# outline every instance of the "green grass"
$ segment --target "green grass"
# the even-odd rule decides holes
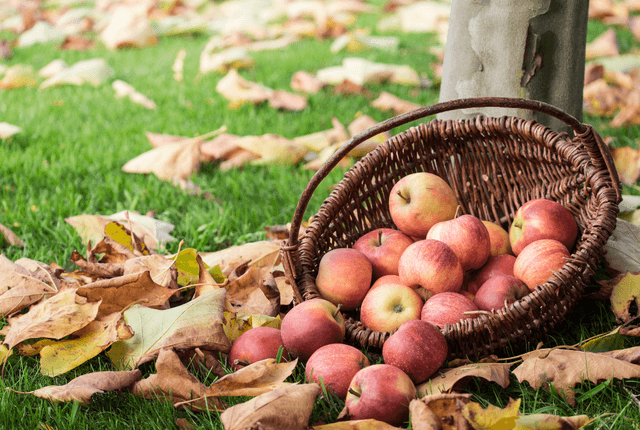
[[[390,116],[369,107],[370,100],[362,96],[336,96],[328,89],[309,97],[309,107],[303,112],[281,112],[264,105],[227,110],[227,103],[214,89],[221,75],[197,76],[198,58],[207,37],[162,38],[156,47],[112,52],[100,48],[84,52],[59,51],[54,45],[15,50],[15,57],[5,64],[32,64],[36,71],[58,57],[70,64],[89,58],[103,57],[115,71],[113,79],[122,79],[158,103],[152,112],[123,99],[116,99],[109,82],[97,88],[89,86],[65,86],[40,92],[34,87],[0,92],[0,120],[23,127],[23,132],[0,143],[0,222],[13,230],[27,245],[23,248],[2,245],[0,251],[12,260],[24,257],[48,263],[52,261],[72,270],[69,258],[74,249],[85,252],[79,236],[63,219],[80,214],[109,214],[126,209],[154,213],[157,218],[176,225],[173,235],[199,251],[213,251],[264,238],[264,226],[289,223],[298,200],[312,174],[298,166],[249,167],[223,172],[214,165],[206,165],[191,179],[203,190],[216,196],[214,200],[189,195],[152,176],[125,174],[120,169],[130,159],[149,149],[145,131],[190,136],[202,134],[226,125],[230,133],[242,135],[279,134],[290,138],[330,128],[332,116],[346,125],[362,113],[381,121]],[[162,402],[145,400],[126,393],[96,395],[86,409],[74,403],[56,404],[31,396],[4,391],[5,387],[27,392],[49,385],[64,384],[76,376],[95,370],[111,370],[110,362],[101,355],[80,368],[56,378],[41,376],[36,358],[22,357],[8,360],[0,390],[0,428],[33,429],[43,424],[58,429],[83,429],[174,428],[175,418],[185,418],[201,428],[222,428],[217,414],[178,411]],[[509,398],[522,398],[523,413],[586,414],[592,417],[613,413],[596,421],[591,428],[616,429],[638,428],[640,410],[627,392],[640,393],[638,380],[585,383],[575,388],[579,402],[574,408],[554,392],[536,390],[512,377],[511,385],[505,390],[492,383],[472,381],[467,389],[479,403],[505,406]],[[326,66],[339,64],[348,53],[330,54],[330,41],[304,40],[281,51],[254,53],[257,67],[241,73],[247,78],[276,89],[289,89],[290,76],[297,70],[315,71]],[[580,301],[580,309],[555,329],[545,346],[573,344],[616,326],[607,302]],[[400,35],[401,43],[399,52],[369,51],[357,55],[374,61],[410,65],[427,78],[435,77],[429,65],[436,59],[428,52],[436,37],[425,35]],[[438,99],[438,88],[418,90],[388,84],[369,87],[373,95],[385,90],[420,104],[431,104]],[[618,144],[634,145],[640,134],[637,128],[609,129],[606,119],[586,117],[585,122],[595,125],[602,135],[615,137]],[[324,394],[317,403],[311,420],[333,421],[342,407],[342,402]],[[329,192],[329,186],[339,181],[344,171],[336,170],[324,181],[312,198],[305,217],[312,215]],[[187,50],[184,84],[176,83],[170,68],[180,47]],[[637,42],[622,30],[625,50],[639,47]],[[592,23],[589,30],[590,41],[603,30],[602,24]],[[376,17],[363,17],[361,21],[373,31]],[[152,364],[143,366],[144,375],[156,372]],[[166,252],[176,252],[177,242],[166,245]],[[299,369],[291,380],[303,380]],[[633,339],[627,339],[628,346],[639,344]],[[625,192],[638,192],[626,186]]]

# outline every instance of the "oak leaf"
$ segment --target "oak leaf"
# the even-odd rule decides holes
[[[94,372],[80,376],[61,386],[49,386],[38,389],[32,392],[35,396],[55,402],[63,402],[76,401],[83,405],[89,404],[93,394],[123,390],[127,388],[140,379],[142,375],[138,369],[128,371],[114,371]]]
[[[559,349],[539,349],[526,354],[522,363],[512,372],[520,382],[526,381],[536,390],[541,387],[547,387],[552,383],[557,392],[565,396],[569,404],[575,405],[575,397],[574,386],[587,380],[596,383],[614,378],[621,379],[636,378],[640,377],[640,365],[633,364],[601,354],[578,350]]]
[[[74,333],[74,339],[60,341],[46,345],[40,350],[40,362],[41,372],[47,376],[57,376],[75,368],[99,354],[115,342],[128,339],[133,336],[133,332],[124,322],[121,312],[115,312],[108,315],[100,316],[86,326]]]
[[[361,143],[349,152],[349,156],[357,158],[362,157],[390,138],[390,132],[385,132],[374,136],[366,141]],[[348,125],[348,132],[353,136],[377,124],[377,122],[371,117],[367,115],[361,115]]]
[[[296,384],[279,388],[256,397],[246,402],[227,409],[219,416],[226,430],[243,430],[255,426],[258,422],[265,428],[285,430],[299,430],[307,427],[315,401],[321,391],[321,387],[317,383],[300,385]]]
[[[230,343],[222,327],[225,296],[226,292],[223,288],[205,294],[182,305],[166,310],[156,310],[139,305],[135,305],[124,312],[125,323],[132,328],[135,334],[131,339],[114,343],[107,354],[118,369],[130,369],[153,359],[162,348],[172,347],[177,351],[198,348],[206,350],[216,350],[227,354],[230,349]]]
[[[43,338],[60,339],[78,330],[87,325],[96,318],[100,302],[79,304],[76,289],[66,289],[32,306],[27,313],[21,315],[11,320],[9,330],[3,342],[10,348],[23,341],[28,339]]]
[[[441,369],[434,377],[416,387],[421,395],[444,393],[458,389],[463,388],[470,379],[474,377],[482,378],[488,381],[495,382],[503,388],[505,388],[509,385],[510,371],[511,363],[470,363],[461,366],[447,369]]]
[[[46,282],[25,268],[9,260],[2,254],[0,254],[0,315],[7,316],[15,313],[35,303],[41,299],[46,295],[52,295],[56,293],[58,288],[55,284]]]

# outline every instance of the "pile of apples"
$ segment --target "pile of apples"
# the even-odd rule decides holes
[[[326,253],[319,262],[316,285],[321,298],[305,301],[288,312],[283,319],[281,329],[251,329],[233,343],[229,358],[232,363],[251,362],[276,355],[279,348],[284,349],[284,356],[296,357],[305,363],[308,381],[321,382],[345,402],[344,414],[352,419],[374,418],[396,426],[407,421],[409,401],[416,397],[416,385],[426,381],[444,362],[448,355],[448,347],[441,328],[482,312],[496,312],[521,299],[547,280],[564,265],[576,241],[578,230],[573,214],[560,203],[544,199],[532,199],[519,207],[508,232],[498,224],[469,215],[457,215],[459,207],[455,194],[447,182],[435,174],[421,172],[405,176],[395,183],[389,198],[389,211],[397,229],[380,228],[363,235],[349,248],[337,248]],[[392,333],[382,348],[383,364],[371,364],[362,351],[344,343],[345,323],[342,311],[358,312],[362,323],[369,330]]]

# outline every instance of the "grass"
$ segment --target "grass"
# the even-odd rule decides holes
[[[373,109],[364,96],[336,96],[329,89],[309,97],[309,108],[300,113],[276,111],[265,105],[228,110],[226,101],[214,90],[220,75],[197,76],[198,59],[207,37],[162,38],[156,47],[113,52],[100,48],[84,52],[59,51],[54,45],[16,49],[14,58],[5,64],[31,64],[36,71],[58,57],[71,64],[84,59],[103,57],[114,70],[113,79],[122,79],[158,103],[152,112],[123,99],[116,99],[109,84],[93,87],[64,86],[40,92],[34,87],[0,92],[0,120],[23,127],[23,132],[0,143],[0,222],[9,227],[27,244],[24,249],[3,244],[0,251],[13,261],[23,257],[73,268],[69,260],[72,251],[85,249],[76,233],[63,219],[80,214],[110,214],[126,209],[145,213],[152,210],[157,218],[176,225],[173,235],[199,251],[212,251],[264,238],[263,227],[288,223],[311,173],[298,166],[251,167],[223,172],[214,165],[206,165],[192,179],[203,190],[216,196],[214,200],[191,196],[152,176],[125,174],[120,170],[126,161],[149,149],[145,131],[190,136],[202,134],[226,124],[230,133],[242,135],[279,134],[290,138],[330,128],[332,116],[347,124],[361,113],[380,121],[390,116]],[[162,402],[145,400],[126,393],[97,395],[86,409],[75,403],[56,404],[31,396],[4,391],[5,386],[25,393],[48,385],[61,385],[86,372],[111,369],[109,361],[101,355],[80,368],[56,378],[41,376],[36,358],[22,357],[8,361],[0,388],[0,427],[13,429],[56,428],[88,429],[175,428],[175,418],[185,418],[200,428],[222,428],[218,414],[178,411]],[[505,390],[492,383],[472,381],[467,389],[479,403],[505,406],[510,398],[522,398],[522,413],[585,414],[594,417],[612,413],[595,421],[591,428],[616,429],[638,428],[640,410],[628,393],[640,393],[638,380],[585,383],[576,387],[578,402],[575,408],[553,391],[536,390],[512,377],[511,385]],[[290,76],[297,70],[313,71],[339,63],[349,53],[330,54],[329,41],[305,40],[281,51],[255,53],[257,67],[241,73],[249,79],[277,89],[289,89]],[[615,321],[607,303],[582,300],[578,311],[557,327],[545,346],[570,345],[615,327]],[[369,51],[357,55],[385,63],[408,64],[429,78],[435,77],[429,65],[436,59],[429,51],[436,38],[426,35],[399,35],[401,43],[399,52]],[[431,104],[438,99],[438,87],[418,91],[395,85],[379,85],[368,88],[374,95],[384,90],[420,104]],[[615,137],[618,144],[635,145],[640,132],[635,128],[609,129],[606,119],[586,117],[585,122],[595,125],[602,135]],[[317,403],[311,421],[333,421],[342,407],[341,401],[324,394]],[[324,181],[312,198],[306,216],[312,215],[329,192],[329,186],[339,181],[344,171],[336,170]],[[178,51],[184,47],[187,51],[184,85],[174,81],[170,68]],[[622,30],[625,51],[638,47],[638,43]],[[589,24],[590,41],[605,27],[596,22]],[[374,30],[376,18],[365,15],[360,23]],[[155,372],[152,363],[142,367],[145,375]],[[166,252],[177,251],[177,242],[166,245]],[[635,339],[626,339],[627,347],[639,344]],[[302,381],[301,370],[292,379]],[[638,193],[626,186],[626,193]]]

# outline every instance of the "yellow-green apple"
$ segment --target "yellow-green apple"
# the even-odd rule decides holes
[[[546,283],[548,279],[552,277],[553,273],[561,269],[571,255],[564,244],[554,239],[542,239],[530,243],[522,250],[516,258],[514,266],[514,276],[520,279],[533,291],[538,285]]]
[[[243,333],[234,341],[228,356],[228,360],[234,371],[249,364],[268,358],[277,358],[280,348],[283,348],[282,356],[285,360],[288,356],[287,352],[283,344],[280,330],[272,327],[256,327],[248,330]]]
[[[411,319],[419,319],[423,303],[421,297],[411,288],[405,285],[399,284],[384,284],[370,290],[363,300],[360,310],[360,319],[363,325],[371,330],[383,332],[391,332],[395,330],[404,322]]]
[[[510,254],[501,254],[499,255],[490,257],[485,264],[479,269],[471,274],[467,286],[467,290],[471,293],[475,295],[480,287],[491,277],[501,274],[514,276],[513,268],[516,260],[516,257]]]
[[[524,282],[514,276],[499,274],[488,279],[479,289],[474,297],[474,302],[479,309],[487,311],[498,310],[506,307],[530,293],[530,290]]]
[[[384,363],[400,368],[410,377],[414,384],[418,384],[426,380],[438,369],[442,366],[448,355],[448,347],[445,337],[437,327],[423,320],[411,320],[404,323],[385,341],[382,351]]]
[[[563,243],[568,250],[572,249],[577,237],[577,224],[571,212],[561,204],[547,199],[533,199],[522,205],[517,211],[509,230],[509,236],[513,253],[516,257],[526,246],[534,241],[542,239],[553,239]]]
[[[344,340],[346,328],[343,316],[335,304],[320,298],[315,298],[298,304],[285,314],[281,324],[281,333],[283,344],[290,355],[298,358],[302,361],[306,361],[316,350],[325,345],[333,343],[340,343]]]
[[[407,248],[400,258],[398,270],[401,281],[407,285],[419,285],[435,294],[445,291],[452,291],[456,292],[460,290],[463,282],[463,270],[459,260],[454,251],[445,243],[438,240],[426,239],[415,242]]]
[[[337,248],[328,252],[321,258],[316,279],[316,286],[320,296],[336,305],[340,305],[342,310],[348,311],[358,308],[370,287],[372,279],[372,264],[363,253],[352,248]]]
[[[364,353],[355,347],[341,343],[335,343],[323,346],[314,352],[308,360],[306,364],[305,371],[306,378],[308,382],[323,383],[328,390],[333,392],[343,401],[346,397],[350,382],[358,371],[370,365],[370,362]]]
[[[389,211],[395,225],[406,234],[413,237],[424,238],[431,227],[438,222],[454,218],[458,206],[458,202],[453,191],[447,182],[435,174],[424,172],[419,172],[405,176],[395,183],[391,190],[389,198]]]
[[[395,366],[384,364],[374,364],[359,371],[351,381],[345,401],[345,406],[340,415],[346,415],[352,420],[374,419],[395,426],[399,426],[405,423],[409,417],[409,403],[416,398],[417,392],[415,385],[407,374]]]
[[[455,253],[462,267],[463,271],[467,271],[480,268],[490,256],[491,246],[489,233],[486,227],[479,218],[471,215],[463,215],[453,219],[437,223],[428,232],[426,239],[438,240],[447,244]]]
[[[490,255],[495,256],[505,254],[512,254],[512,251],[508,231],[506,230],[500,225],[491,221],[483,220],[483,223],[489,232],[491,247]]]
[[[478,309],[474,302],[464,295],[456,292],[445,292],[436,294],[426,301],[421,312],[421,318],[422,320],[438,326],[442,328],[446,324],[454,324],[463,319],[470,318],[474,318],[476,314],[465,314],[465,312],[477,311]]]
[[[387,275],[398,275],[398,262],[401,255],[408,246],[414,242],[412,238],[397,230],[388,228],[379,228],[363,235],[353,244],[353,248],[361,252],[368,258],[372,265],[373,269],[373,280],[377,279],[382,276]]]

